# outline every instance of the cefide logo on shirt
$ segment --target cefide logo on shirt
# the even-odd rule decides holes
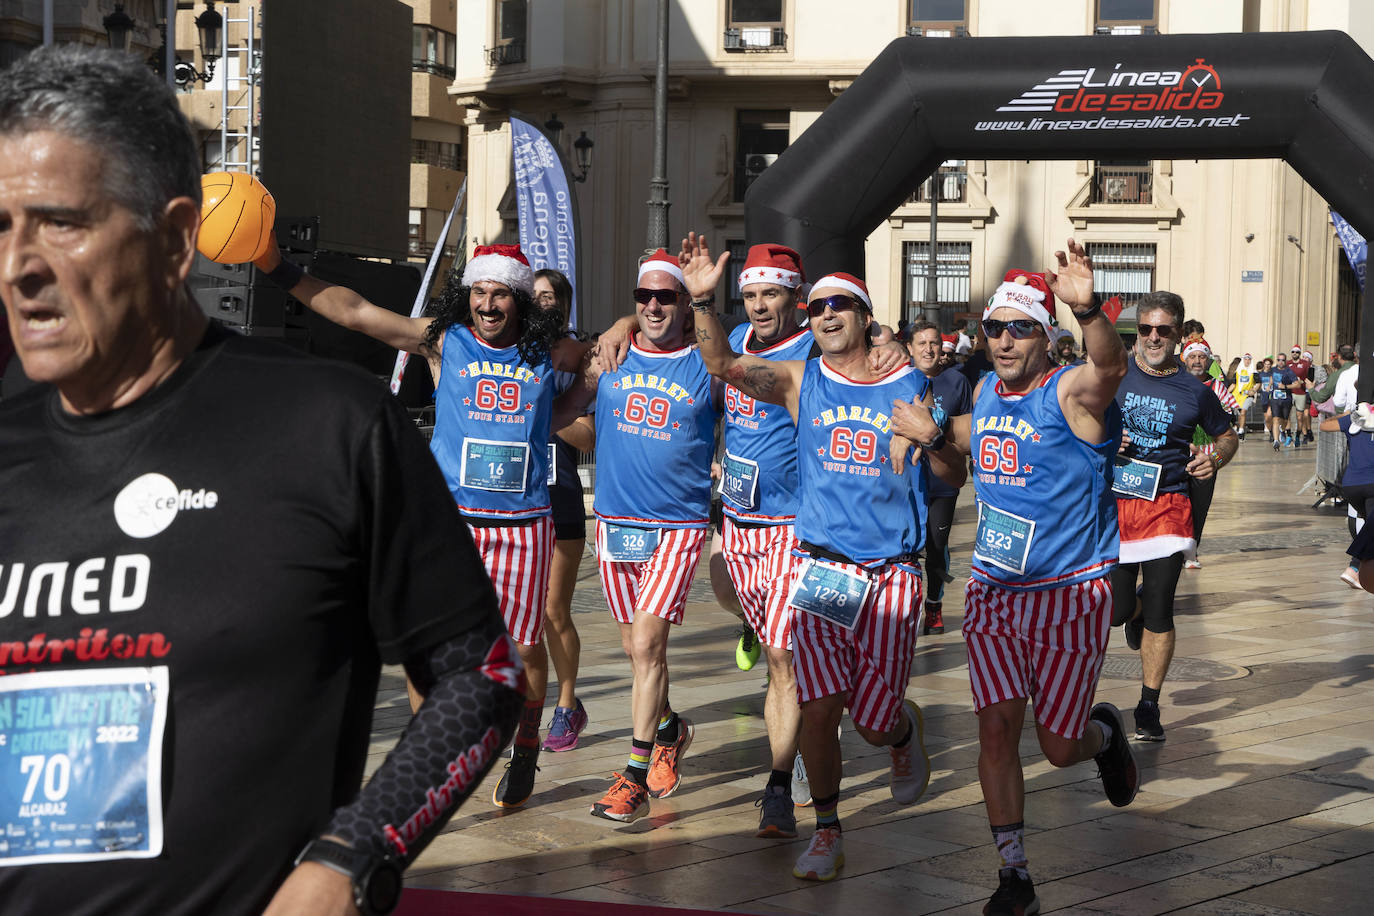
[[[151,472],[139,476],[126,485],[115,498],[113,509],[116,521],[122,531],[130,537],[142,539],[154,536],[167,529],[180,511],[215,509],[219,498],[217,492],[202,488],[194,491],[188,488],[179,489],[171,479],[161,473]]]

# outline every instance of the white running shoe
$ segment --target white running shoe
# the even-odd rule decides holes
[[[802,807],[809,806],[812,801],[812,794],[803,759],[799,752],[795,756],[791,784],[791,797],[795,806]]]
[[[920,709],[914,701],[906,699],[903,704],[905,714],[911,722],[912,730],[908,743],[903,748],[889,747],[891,759],[891,780],[890,785],[892,797],[900,804],[909,805],[918,801],[925,792],[929,784],[931,768],[930,758],[924,746],[923,729],[923,717]]]
[[[796,862],[793,871],[795,877],[809,880],[822,881],[833,880],[844,863],[841,829],[837,827],[817,827],[807,850]]]

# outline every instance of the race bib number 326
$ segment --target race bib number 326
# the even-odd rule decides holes
[[[150,858],[161,854],[163,842],[161,773],[163,736],[168,698],[168,669],[162,666],[17,674],[0,678],[0,867],[51,862],[100,861],[121,858]]]

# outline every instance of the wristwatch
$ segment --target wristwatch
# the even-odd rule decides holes
[[[375,857],[371,852],[352,847],[336,841],[321,838],[310,841],[296,858],[295,865],[305,862],[315,862],[349,877],[353,887],[355,904],[364,916],[383,916],[392,912],[398,905],[402,889],[402,870],[391,857]]]

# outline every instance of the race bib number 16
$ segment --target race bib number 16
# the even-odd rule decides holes
[[[122,858],[150,858],[161,854],[163,843],[161,769],[168,694],[168,669],[163,666],[18,674],[0,678],[0,867],[52,862],[101,861]]]

